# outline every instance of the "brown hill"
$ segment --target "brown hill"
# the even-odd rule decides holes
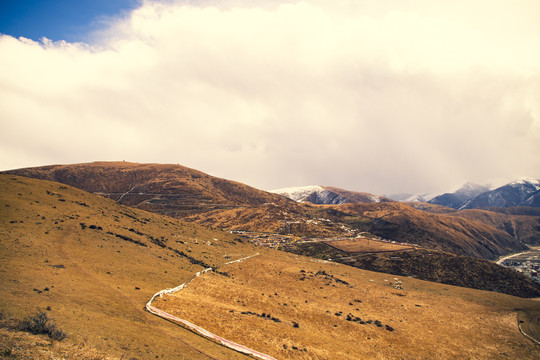
[[[197,214],[184,218],[184,220],[211,227],[229,230],[238,230],[284,234],[306,237],[322,237],[345,236],[352,236],[355,232],[341,223],[317,218],[319,211],[317,205],[299,204],[285,208],[271,204],[267,204],[260,206],[255,206],[232,209],[217,210],[209,212]]]
[[[180,217],[193,213],[204,211],[249,205],[261,205],[267,203],[274,203],[286,207],[294,202],[281,196],[256,189],[240,183],[211,176],[202,172],[179,165],[143,164],[124,162],[95,162],[82,164],[64,165],[58,165],[12,170],[7,173],[28,177],[59,182],[96,194],[110,198],[122,204],[150,211],[175,217]]]
[[[320,237],[335,236],[351,236],[355,231],[366,231],[387,239],[408,242],[461,255],[494,259],[501,255],[526,249],[521,238],[505,234],[507,223],[500,220],[491,224],[474,217],[465,218],[440,214],[429,214],[396,202],[365,204],[332,205],[328,207],[297,203],[282,196],[262,191],[236,182],[218,178],[178,165],[140,164],[121,162],[97,162],[88,164],[60,165],[14,170],[8,173],[37,178],[56,181],[111,198],[122,204],[199,223],[208,226],[233,230],[244,230],[288,233],[300,236]],[[531,225],[527,231],[528,239],[534,238],[539,232]],[[499,214],[500,219],[509,215]],[[520,222],[510,220],[512,225]],[[351,192],[347,192],[351,196],[355,195]]]
[[[538,313],[538,302],[497,293],[462,288],[371,272],[291,254],[269,253],[226,267],[227,276],[211,273],[198,278],[182,291],[156,301],[156,306],[176,316],[201,325],[205,328],[228,339],[257,349],[278,359],[323,359],[336,360],[377,359],[536,359],[540,354],[540,347],[521,335],[517,327],[516,308],[526,309],[527,319]]]
[[[536,208],[526,207],[497,208],[483,209],[468,209],[459,211],[454,209],[442,206],[425,203],[408,203],[411,207],[433,213],[441,213],[461,217],[466,219],[480,222],[506,232],[520,242],[531,245],[540,244],[540,209]]]
[[[0,318],[20,319],[43,310],[68,337],[55,345],[43,335],[26,337],[13,330],[0,329],[2,355],[18,359],[78,358],[82,352],[85,359],[248,359],[242,355],[143,311],[144,305],[156,291],[183,283],[206,266],[219,266],[219,271],[209,272],[193,281],[185,290],[156,300],[156,305],[224,337],[281,359],[438,358],[495,358],[503,355],[509,358],[535,359],[540,355],[538,347],[518,331],[515,308],[528,332],[537,331],[538,302],[500,294],[440,285],[409,278],[401,279],[402,291],[395,288],[396,281],[390,276],[290,254],[257,248],[241,243],[235,236],[121,205],[110,200],[58,183],[0,174],[0,232],[2,239],[0,250]],[[222,265],[230,259],[238,259],[256,252],[261,254],[241,263]]]
[[[190,279],[196,271],[248,255],[261,250],[238,242],[233,236],[170,218],[120,205],[113,201],[58,183],[0,174],[0,234],[2,238],[0,255],[0,317],[21,319],[44,311],[68,337],[62,341],[70,348],[91,348],[115,358],[162,359],[245,359],[245,357],[201,338],[143,311],[144,304],[159,290],[176,286]],[[18,345],[13,345],[8,351],[16,352]],[[33,355],[25,358],[52,358]],[[78,358],[72,354],[66,358]]]
[[[415,209],[402,203],[380,203],[376,204],[349,204],[338,207],[329,207],[325,212],[327,218],[344,223],[352,228],[369,232],[386,239],[415,244],[425,247],[449,252],[459,255],[473,256],[488,259],[494,259],[503,254],[527,249],[527,247],[505,232],[480,222],[443,214],[434,214]]]
[[[336,247],[333,242],[304,242],[287,246],[286,250],[297,254],[309,256],[321,259],[328,259],[358,268],[401,276],[414,277],[420,279],[446,284],[484,290],[493,291],[526,298],[540,297],[540,284],[536,283],[522,274],[489,261],[477,258],[460,256],[436,250],[429,250],[420,248],[403,250],[398,248],[394,251],[372,251],[358,252]]]

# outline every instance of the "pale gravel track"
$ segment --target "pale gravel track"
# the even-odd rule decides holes
[[[188,321],[167,313],[155,307],[150,303],[158,296],[160,297],[174,293],[183,289],[196,278],[213,269],[211,268],[208,268],[196,273],[191,280],[174,288],[162,290],[155,294],[145,306],[146,310],[155,315],[183,326],[203,336],[238,352],[256,357],[263,360],[278,360],[268,355],[257,351],[223,338],[210,332],[207,330]],[[243,261],[255,256],[259,255],[259,253],[243,258],[228,262],[223,265],[227,265]]]

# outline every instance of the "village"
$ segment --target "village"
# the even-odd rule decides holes
[[[501,265],[510,268],[521,273],[539,283],[540,283],[540,277],[538,276],[538,272],[540,268],[540,250],[536,249],[531,251],[514,256],[506,259],[499,264]]]

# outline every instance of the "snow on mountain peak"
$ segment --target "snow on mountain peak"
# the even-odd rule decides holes
[[[304,201],[308,197],[313,193],[320,193],[325,191],[323,187],[316,185],[309,185],[307,186],[291,187],[273,190],[270,190],[269,192],[285,196],[295,201],[300,202]]]

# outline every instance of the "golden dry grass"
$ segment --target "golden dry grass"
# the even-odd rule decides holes
[[[281,359],[537,359],[540,355],[540,348],[518,332],[515,308],[538,309],[538,302],[495,293],[479,291],[426,282],[409,278],[401,278],[404,290],[397,290],[392,286],[396,281],[392,275],[380,274],[287,254],[268,253],[243,262],[222,267],[230,277],[209,273],[197,279],[181,292],[157,300],[156,306],[174,315],[192,322],[220,336]],[[370,319],[372,324],[347,321],[348,314],[365,322]],[[373,324],[377,319],[383,327]]]
[[[36,335],[0,328],[0,359],[13,360],[26,360],[30,359],[37,360],[63,360],[67,359],[90,360],[119,360],[119,357],[113,357],[109,356],[104,352],[88,346],[84,342],[77,345],[71,343],[54,341],[42,335]]]
[[[340,250],[347,252],[353,253],[376,252],[401,251],[402,250],[413,249],[414,247],[387,242],[364,238],[357,238],[355,239],[345,239],[341,240],[323,241],[327,244]]]
[[[44,310],[69,337],[61,342],[77,346],[84,344],[112,357],[147,359],[158,357],[162,359],[242,359],[246,357],[217,345],[154,316],[144,311],[144,305],[156,291],[183,283],[203,267],[190,262],[188,258],[175,254],[174,249],[213,266],[227,262],[225,255],[233,259],[253,253],[253,247],[235,242],[232,236],[169,218],[119,205],[113,201],[56,183],[0,174],[0,311],[18,320]],[[150,237],[160,240],[168,249],[152,243]],[[125,236],[146,246],[119,238],[115,234]],[[102,228],[90,229],[92,225]]]

